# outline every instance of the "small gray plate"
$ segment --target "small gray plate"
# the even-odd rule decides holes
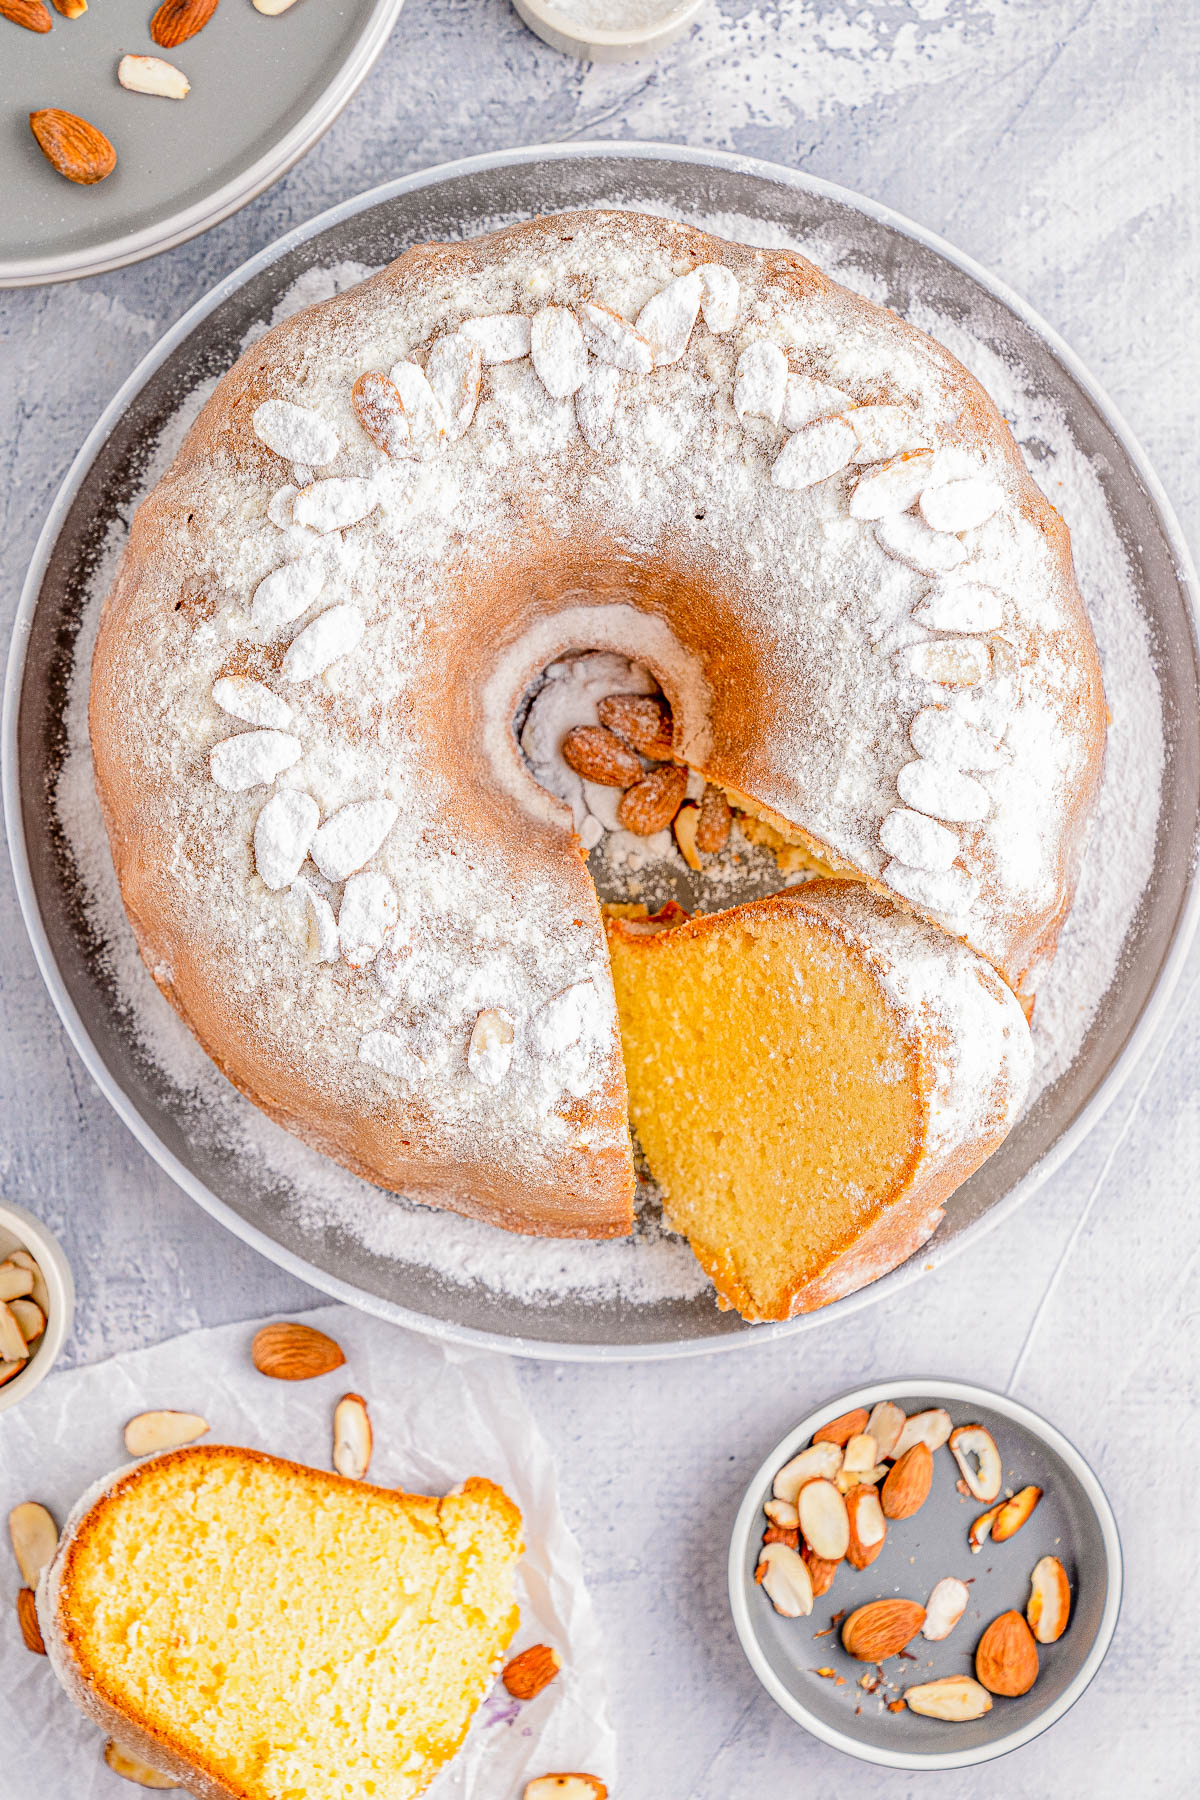
[[[4,26],[3,104],[0,108],[0,169],[5,202],[0,211],[0,286],[28,285],[89,275],[124,265],[183,242],[237,210],[283,174],[328,128],[367,74],[387,39],[404,0],[300,0],[280,16],[263,16],[246,0],[225,0],[200,34],[172,50],[159,50],[148,33],[157,0],[97,0],[82,17],[71,21],[55,13],[48,35]],[[54,106],[84,117],[105,133],[118,153],[116,171],[94,186],[74,185],[55,172],[39,150],[27,123],[30,111]],[[182,102],[129,92],[117,82],[117,63],[124,52],[159,55],[174,63],[192,83]]]
[[[982,1763],[1027,1743],[1064,1715],[1086,1688],[1102,1663],[1115,1629],[1122,1591],[1122,1556],[1115,1519],[1099,1481],[1077,1450],[1049,1423],[1004,1395],[970,1385],[922,1377],[873,1384],[840,1396],[815,1411],[769,1453],[748,1487],[732,1532],[728,1584],[735,1627],[753,1671],[782,1709],[819,1739],[863,1760],[900,1768],[943,1769]],[[967,1531],[986,1506],[957,1492],[958,1469],[947,1446],[935,1452],[933,1485],[924,1506],[911,1519],[890,1523],[884,1549],[865,1571],[843,1564],[808,1618],[788,1619],[778,1614],[754,1579],[774,1474],[830,1419],[888,1398],[909,1414],[944,1406],[955,1426],[978,1423],[990,1430],[1004,1462],[1003,1493],[1034,1483],[1044,1494],[1029,1521],[1007,1542],[971,1552]],[[995,1698],[992,1710],[979,1720],[949,1723],[886,1707],[903,1688],[944,1676],[974,1673],[974,1649],[987,1623],[1010,1608],[1025,1613],[1033,1565],[1050,1553],[1066,1568],[1072,1595],[1071,1620],[1057,1644],[1039,1647],[1039,1676],[1030,1691],[1018,1698]],[[920,1636],[883,1667],[889,1686],[868,1695],[857,1683],[877,1670],[847,1655],[830,1619],[879,1598],[905,1597],[924,1605],[937,1580],[952,1575],[971,1583],[968,1608],[947,1639],[932,1644]]]
[[[14,629],[6,682],[2,769],[6,826],[22,914],[51,995],[90,1074],[141,1143],[197,1202],[264,1254],[338,1298],[415,1328],[531,1356],[592,1359],[685,1355],[811,1330],[894,1292],[1007,1216],[1064,1161],[1113,1100],[1156,1024],[1186,956],[1200,905],[1193,858],[1200,804],[1200,718],[1192,569],[1169,506],[1138,447],[1068,348],[1014,295],[958,252],[885,208],[802,173],[713,151],[637,143],[580,143],[494,153],[403,178],[337,206],[262,251],[180,318],[131,375],[85,442],[55,501],[31,563]],[[958,321],[982,344],[1020,368],[1023,382],[1063,411],[1080,450],[1098,469],[1147,621],[1169,730],[1154,864],[1116,976],[1072,1066],[1044,1092],[993,1157],[959,1189],[935,1238],[906,1264],[822,1312],[776,1325],[749,1326],[707,1293],[652,1301],[569,1291],[527,1298],[439,1275],[418,1259],[378,1254],[351,1233],[308,1225],[283,1190],[232,1146],[202,1142],[167,1072],[149,1059],[112,985],[82,902],[81,881],[50,801],[63,755],[66,690],[94,564],[112,521],[124,519],[158,437],[196,386],[230,367],[250,326],[268,316],[305,271],[345,261],[382,265],[416,242],[469,237],[506,220],[590,205],[601,200],[701,217],[745,215],[808,241],[828,235],[854,246],[853,262],[899,312],[918,304]],[[497,1241],[498,1257],[520,1255],[508,1238]]]

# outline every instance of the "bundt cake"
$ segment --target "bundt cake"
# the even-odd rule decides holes
[[[655,217],[601,210],[535,220],[469,242],[418,246],[362,285],[277,325],[247,350],[209,398],[170,469],[141,507],[100,624],[90,696],[94,767],[124,901],[152,975],[231,1081],[304,1139],[378,1184],[521,1232],[602,1237],[629,1231],[634,1187],[627,1094],[604,923],[569,806],[542,783],[518,736],[531,691],[567,653],[592,650],[650,672],[631,695],[662,702],[667,735],[614,804],[648,838],[684,802],[684,846],[727,830],[729,807],[816,868],[860,882],[901,911],[886,960],[900,970],[905,933],[923,967],[930,925],[986,960],[1014,991],[1053,946],[1068,905],[1103,754],[1104,704],[1095,646],[1074,581],[1066,528],[1029,478],[1011,434],[978,383],[939,345],[789,252],[746,248]],[[639,728],[626,708],[608,736],[636,753]],[[988,1097],[977,1122],[982,1143],[999,1115]],[[1007,1028],[1011,1006],[997,993],[995,1029]]]
[[[751,1320],[781,1320],[846,1294],[911,1254],[936,1229],[945,1199],[1004,1139],[1027,1089],[1032,1045],[1022,1006],[990,964],[938,928],[899,911],[858,884],[817,880],[797,890],[692,920],[611,916],[610,945],[633,1126],[664,1193],[671,1222],[685,1233],[723,1301]]]
[[[379,1488],[241,1448],[198,1445],[141,1463],[92,1490],[74,1511],[37,1593],[39,1621],[51,1664],[70,1697],[121,1745],[204,1800],[342,1800],[364,1795],[413,1800],[459,1747],[518,1624],[512,1578],[521,1547],[521,1515],[499,1487],[477,1478],[441,1500]]]

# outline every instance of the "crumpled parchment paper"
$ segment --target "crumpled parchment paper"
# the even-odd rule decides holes
[[[323,1377],[296,1383],[267,1379],[252,1366],[249,1344],[264,1319],[190,1334],[90,1367],[51,1375],[30,1397],[0,1418],[0,1512],[5,1523],[0,1551],[0,1787],[1,1800],[125,1800],[136,1791],[103,1765],[101,1733],[68,1702],[45,1660],[24,1648],[14,1608],[20,1577],[7,1537],[7,1513],[21,1500],[39,1500],[62,1522],[87,1485],[130,1461],[121,1438],[126,1420],[142,1410],[165,1408],[200,1412],[212,1427],[205,1441],[244,1445],[330,1469],[333,1406],[344,1392],[359,1392],[367,1399],[375,1436],[369,1480],[436,1496],[470,1475],[488,1476],[504,1487],[523,1512],[526,1550],[516,1579],[522,1622],[510,1653],[538,1641],[554,1645],[564,1661],[559,1677],[530,1703],[514,1703],[499,1682],[480,1707],[462,1750],[428,1790],[430,1800],[519,1800],[525,1780],[549,1771],[586,1770],[612,1785],[615,1754],[600,1633],[583,1581],[579,1548],[560,1511],[552,1459],[506,1360],[416,1336],[349,1308],[331,1305],[298,1317],[335,1337],[346,1354],[346,1365]]]

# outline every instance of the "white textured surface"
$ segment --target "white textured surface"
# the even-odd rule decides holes
[[[610,1641],[624,1774],[614,1800],[790,1800],[798,1792],[1024,1800],[1110,1800],[1189,1793],[1194,1776],[1200,1675],[1194,1628],[1173,1601],[1198,1575],[1194,1536],[1167,1531],[1168,1503],[1195,1484],[1194,1195],[1200,1158],[1198,953],[1148,1055],[1113,1112],[1044,1193],[984,1243],[901,1298],[796,1341],[723,1359],[627,1370],[524,1366],[525,1392],[558,1453],[563,1494]],[[532,39],[503,0],[410,0],[378,69],[324,141],[268,195],[206,237],[154,262],[74,286],[6,295],[0,315],[0,496],[6,620],[38,527],[72,454],[114,388],[165,327],[223,273],[294,222],[376,181],[458,154],[545,138],[636,136],[709,143],[791,163],[887,202],[947,236],[1009,280],[1069,339],[1141,437],[1194,539],[1200,513],[1193,416],[1199,366],[1191,291],[1200,237],[1193,74],[1200,51],[1200,17],[1188,0],[798,0],[714,0],[691,35],[651,64],[585,70]],[[862,1378],[925,1369],[993,1384],[1046,1411],[1095,1463],[1117,1510],[1128,1562],[1125,1606],[1112,1653],[1091,1691],[1046,1740],[973,1776],[910,1777],[860,1769],[792,1727],[758,1688],[734,1643],[724,1595],[725,1540],[742,1487],[767,1447],[816,1399]],[[84,1078],[41,987],[5,881],[3,892],[0,1183],[64,1235],[80,1289],[75,1361],[205,1324],[311,1303],[312,1295],[210,1223],[141,1153]]]

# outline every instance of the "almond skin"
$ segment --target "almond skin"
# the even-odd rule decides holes
[[[826,1593],[832,1585],[841,1561],[818,1557],[807,1544],[801,1553],[809,1571],[814,1597],[819,1597]]]
[[[627,789],[642,780],[644,771],[639,757],[612,732],[601,726],[580,726],[567,732],[561,744],[562,755],[569,767],[584,779],[609,787]]]
[[[17,1615],[24,1643],[30,1652],[46,1656],[46,1652],[37,1616],[35,1598],[33,1590],[23,1587],[17,1593]]]
[[[813,1442],[828,1442],[844,1447],[851,1437],[861,1434],[865,1429],[869,1415],[867,1409],[859,1408],[842,1415],[823,1426],[813,1433]]]
[[[503,1669],[501,1678],[506,1689],[515,1698],[526,1701],[536,1696],[556,1677],[561,1667],[561,1658],[551,1646],[539,1644],[528,1648],[517,1655]]]
[[[116,166],[116,152],[107,137],[88,121],[57,108],[48,108],[29,114],[30,128],[43,153],[54,168],[68,180],[81,185],[95,184],[110,175]]]
[[[38,33],[50,32],[52,26],[52,21],[48,10],[41,0],[0,0],[0,16],[31,31]]]
[[[929,1493],[932,1480],[933,1458],[928,1446],[921,1441],[910,1447],[893,1466],[883,1484],[881,1498],[883,1512],[888,1519],[899,1520],[911,1517],[920,1509]]]
[[[150,34],[153,41],[163,48],[174,48],[196,35],[210,20],[217,7],[218,0],[164,0],[151,20]]]
[[[602,724],[622,738],[638,752],[654,760],[669,760],[673,747],[673,726],[670,706],[663,697],[625,694],[607,696],[598,703],[597,712]]]
[[[764,1545],[775,1542],[783,1543],[793,1550],[800,1551],[800,1542],[799,1531],[797,1527],[783,1527],[771,1524],[764,1531],[762,1541]]]
[[[681,766],[663,765],[629,788],[623,796],[618,808],[618,820],[624,828],[640,836],[651,836],[668,827],[686,794],[687,774]]]
[[[260,1372],[272,1378],[292,1381],[309,1379],[328,1373],[345,1363],[343,1351],[331,1338],[312,1328],[292,1321],[280,1321],[264,1327],[254,1337],[251,1356]]]
[[[1018,1611],[1011,1610],[998,1616],[985,1630],[976,1651],[975,1671],[978,1681],[993,1694],[1006,1697],[1021,1696],[1033,1686],[1039,1671],[1037,1644],[1025,1619]]]
[[[875,1663],[883,1661],[903,1648],[919,1633],[925,1618],[924,1608],[917,1602],[906,1599],[882,1599],[867,1604],[850,1614],[842,1626],[842,1643],[848,1654],[859,1660]]]

